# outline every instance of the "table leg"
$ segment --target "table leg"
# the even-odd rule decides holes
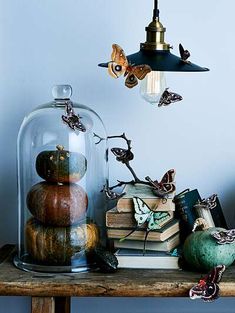
[[[55,298],[53,297],[32,297],[31,312],[34,313],[55,313]]]
[[[55,313],[70,313],[71,307],[70,309],[71,305],[71,298],[69,297],[55,297]]]
[[[32,297],[32,307],[31,312],[34,313],[70,313],[70,308],[71,298],[69,297]]]

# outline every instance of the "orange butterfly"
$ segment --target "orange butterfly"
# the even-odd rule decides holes
[[[112,45],[113,50],[112,52],[111,59],[112,61],[108,63],[108,71],[111,76],[115,78],[119,78],[120,76],[124,74],[124,77],[128,76],[127,77],[125,81],[125,86],[129,88],[131,88],[135,87],[138,83],[138,79],[143,80],[146,76],[146,75],[152,71],[151,67],[147,65],[141,65],[133,66],[129,63],[127,58],[123,50],[119,45],[115,44]]]

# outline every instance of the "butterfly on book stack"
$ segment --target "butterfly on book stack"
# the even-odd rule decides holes
[[[175,194],[175,170],[169,170],[163,177],[160,182],[152,180],[146,176],[146,183],[126,184],[123,190],[124,194],[118,201],[116,207],[110,210],[106,214],[106,219],[107,233],[114,246],[119,263],[119,267],[126,268],[162,268],[167,269],[178,268],[178,256],[170,253],[180,244],[179,233],[179,222],[174,217],[175,205],[173,201]]]
[[[202,199],[197,189],[191,190],[188,189],[175,196],[174,201],[176,208],[176,215],[180,220],[180,234],[181,242],[183,243],[187,237],[192,231],[195,227],[195,223],[199,217],[200,218],[204,219],[208,226],[209,227],[219,227],[227,229],[228,228],[223,212],[218,196],[214,194],[207,198]]]

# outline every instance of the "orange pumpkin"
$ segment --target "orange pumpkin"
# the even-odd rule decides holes
[[[84,254],[92,252],[98,245],[99,241],[99,233],[98,228],[94,223],[86,224],[86,223],[70,227],[57,227],[45,226],[39,223],[35,218],[30,218],[26,224],[25,233],[27,251],[34,260],[40,264],[55,265],[70,265],[73,257],[76,259],[82,258]]]
[[[40,182],[32,187],[27,196],[27,205],[29,210],[35,218],[44,224],[48,225],[63,226],[69,226],[78,223],[85,215],[88,203],[87,195],[83,188],[75,184],[53,184],[45,182]]]

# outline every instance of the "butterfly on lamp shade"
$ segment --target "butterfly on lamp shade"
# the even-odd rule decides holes
[[[150,231],[153,231],[161,228],[163,223],[168,219],[170,215],[169,212],[158,212],[151,210],[149,206],[146,204],[144,200],[138,197],[133,197],[134,211],[134,217],[137,224],[136,225],[135,229],[134,229],[127,235],[123,238],[120,240],[122,241],[124,240],[137,230],[139,228],[143,227],[146,222],[147,224],[145,238],[144,243],[143,252],[145,252],[145,248],[148,235]]]
[[[214,267],[211,272],[201,279],[199,280],[198,284],[191,288],[189,292],[189,295],[192,300],[200,298],[201,299],[206,302],[211,302],[215,300],[219,297],[219,283],[226,268],[224,265],[219,265],[215,267]]]
[[[111,60],[108,64],[108,71],[111,76],[115,78],[118,78],[123,75],[126,77],[125,84],[126,87],[131,88],[135,87],[138,83],[138,79],[143,80],[146,76],[146,75],[152,71],[151,67],[150,66],[145,64],[141,65],[131,65],[128,60],[125,54],[123,49],[118,45],[117,44],[113,44],[112,46],[113,50],[111,56]]]
[[[169,91],[169,88],[166,88],[161,97],[158,104],[158,107],[167,106],[171,104],[172,103],[173,103],[183,100],[183,97],[180,95],[176,93],[172,92]]]
[[[189,56],[190,58],[190,53],[189,51],[184,49],[182,45],[183,44],[179,44],[179,50],[181,59],[184,63],[188,63],[189,65],[190,61],[188,61]]]
[[[174,169],[170,169],[172,170],[169,170],[165,173],[160,182],[156,180],[154,181],[148,176],[145,178],[150,184],[153,188],[153,193],[157,196],[161,198],[164,198],[168,195],[166,194],[172,193],[176,190],[175,181],[174,183],[176,173]]]

